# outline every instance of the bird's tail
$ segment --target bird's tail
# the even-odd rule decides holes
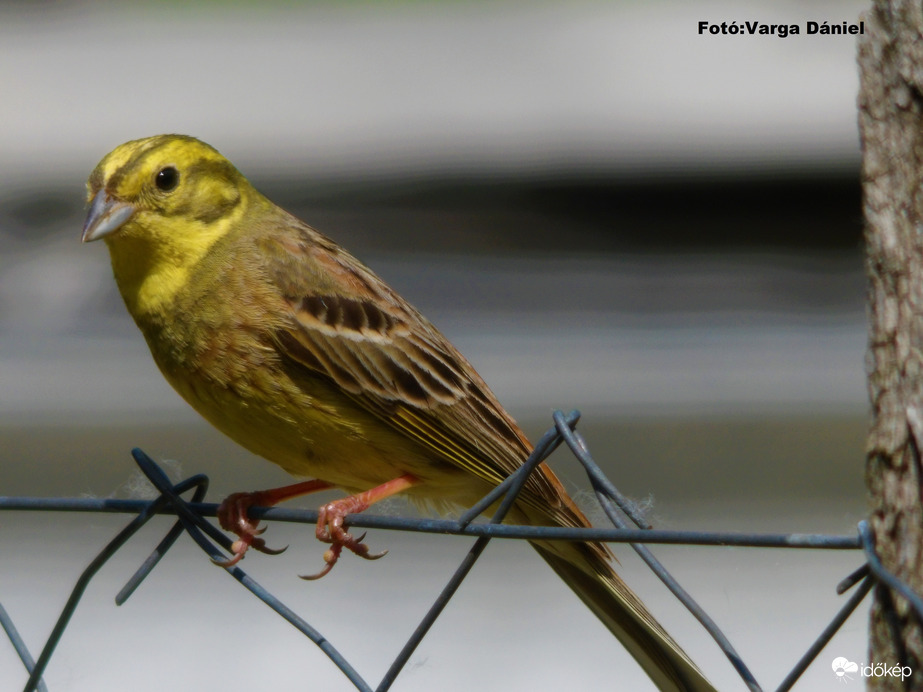
[[[612,553],[605,545],[596,542],[530,541],[537,552],[603,623],[637,661],[660,691],[667,692],[716,692],[714,688],[687,655],[654,618],[641,601],[615,572],[610,563]],[[533,525],[590,526],[589,521],[576,505],[550,470],[541,465],[542,477],[552,488],[557,502],[541,505],[525,502],[516,504],[510,515],[511,520]]]
[[[541,556],[596,615],[637,661],[660,690],[672,692],[716,692],[714,688],[684,652],[653,617],[638,598],[618,576],[607,562],[597,559],[594,552],[580,550],[590,547],[584,544],[570,544],[569,549],[562,550],[560,544],[534,542],[533,546]]]
[[[563,558],[559,549],[550,548],[549,544],[533,543],[532,545],[549,565],[595,614],[636,660],[659,689],[665,692],[716,692],[714,688],[692,661],[628,587],[607,563],[590,558],[581,566],[576,565],[572,555]]]

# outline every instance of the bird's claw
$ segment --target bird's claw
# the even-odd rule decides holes
[[[363,542],[366,532],[357,538],[348,532],[344,526],[344,520],[346,515],[354,511],[365,509],[350,501],[355,498],[347,498],[344,500],[332,502],[320,508],[316,534],[317,539],[332,546],[324,554],[325,567],[318,573],[311,575],[304,575],[300,578],[308,580],[316,580],[329,573],[338,560],[344,547],[363,559],[372,560],[379,559],[387,554],[387,550],[377,553],[370,553],[369,547]]]
[[[260,527],[258,523],[251,520],[248,515],[248,509],[255,504],[255,497],[258,493],[244,493],[231,494],[221,503],[217,511],[217,516],[221,527],[225,530],[236,534],[239,538],[231,544],[231,548],[233,555],[227,560],[211,560],[215,564],[222,567],[230,567],[236,565],[245,555],[250,548],[269,555],[276,555],[286,551],[288,546],[279,549],[269,548],[259,536],[265,532],[266,527]]]
[[[338,560],[343,546],[340,544],[334,544],[324,553],[325,567],[317,573],[310,575],[300,575],[300,578],[306,580],[316,580],[321,578],[330,572]]]
[[[379,559],[387,554],[389,550],[384,550],[378,553],[370,553],[367,545],[362,542],[367,534],[365,531],[358,539],[355,539],[355,545],[346,545],[353,553],[362,558],[368,560],[375,560]]]

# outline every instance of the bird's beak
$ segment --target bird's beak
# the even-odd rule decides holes
[[[121,228],[132,216],[137,209],[134,205],[109,196],[105,189],[101,189],[94,197],[91,203],[86,220],[83,227],[82,242],[91,242],[109,235]]]

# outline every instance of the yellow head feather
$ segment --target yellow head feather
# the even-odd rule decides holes
[[[191,137],[180,135],[161,135],[125,143],[104,157],[91,174],[87,184],[89,201],[93,204],[84,231],[84,240],[104,238],[109,248],[115,277],[130,311],[136,317],[161,314],[186,282],[191,271],[213,244],[230,232],[252,202],[262,198],[231,163],[212,147]]]

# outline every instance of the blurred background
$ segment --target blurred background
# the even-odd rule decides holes
[[[409,0],[404,2],[202,3],[7,2],[0,4],[0,415],[0,495],[144,497],[128,451],[140,445],[179,478],[203,471],[212,477],[211,497],[289,482],[283,472],[239,449],[208,427],[162,380],[117,293],[103,244],[81,246],[85,179],[100,158],[121,142],[168,131],[194,135],[220,149],[264,193],[359,256],[437,324],[472,362],[534,440],[551,425],[551,410],[579,408],[589,447],[620,489],[640,501],[659,528],[853,533],[865,509],[863,457],[867,404],[863,366],[865,331],[854,36],[805,36],[806,21],[854,22],[865,3],[844,0],[720,2],[480,2]],[[132,541],[94,581],[45,675],[50,690],[351,689],[326,658],[182,539],[141,589],[120,609],[112,597],[169,526],[163,519]],[[396,683],[393,690],[651,689],[635,663],[525,545],[495,541]],[[292,548],[281,557],[250,556],[243,567],[326,635],[374,686],[471,542],[374,532],[367,542],[392,552],[374,564],[345,557],[331,576],[312,584],[295,577],[319,569],[322,551],[309,528],[273,525],[266,539]],[[861,562],[858,554],[673,547],[655,551],[713,616],[766,687],[774,687],[840,607],[834,584]],[[0,515],[0,599],[37,657],[79,571],[128,518],[8,513]],[[712,642],[624,547],[617,549],[625,578],[722,691],[744,688]],[[866,661],[865,608],[855,615],[795,689],[834,690],[833,658]],[[699,35],[701,21],[800,24],[800,36]],[[0,689],[20,689],[27,678],[11,647],[0,641]],[[577,465],[559,451],[551,462],[578,495],[589,488]],[[377,511],[409,513],[396,501]]]

